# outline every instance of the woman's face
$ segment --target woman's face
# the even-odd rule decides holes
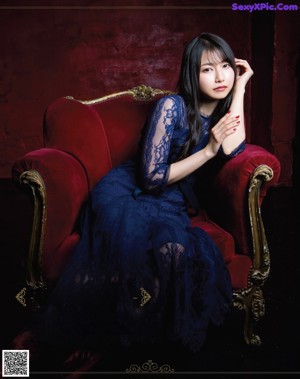
[[[229,93],[233,87],[234,83],[235,77],[234,71],[229,62],[223,61],[220,57],[216,52],[204,51],[201,58],[201,63],[200,67],[199,80],[200,91],[208,101],[224,99]]]

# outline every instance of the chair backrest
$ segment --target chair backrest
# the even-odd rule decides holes
[[[44,120],[44,147],[56,148],[69,153],[78,159],[86,170],[90,189],[94,186],[96,182],[112,168],[127,159],[133,157],[137,150],[142,128],[155,101],[170,92],[156,89],[142,85],[132,89],[117,93],[97,99],[84,101],[68,97],[58,99],[47,108]]]

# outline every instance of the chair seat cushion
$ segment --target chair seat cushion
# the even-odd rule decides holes
[[[235,243],[232,235],[223,229],[215,223],[209,219],[205,212],[201,211],[200,215],[190,218],[192,226],[200,228],[209,234],[219,249],[227,266],[231,278],[232,288],[235,290],[239,290],[247,287],[249,274],[252,264],[250,257],[244,255],[236,254],[235,249]]]
[[[217,246],[222,254],[223,258],[226,263],[234,257],[235,253],[235,245],[234,240],[230,233],[227,232],[212,221],[207,217],[205,213],[201,212],[201,215],[194,217],[190,218],[192,226],[200,228],[209,234],[214,241]]]

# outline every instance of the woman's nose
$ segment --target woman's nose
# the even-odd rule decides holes
[[[216,82],[220,82],[224,81],[224,76],[221,70],[217,69],[216,71],[215,80]]]

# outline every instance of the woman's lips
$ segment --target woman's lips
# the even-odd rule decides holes
[[[221,91],[219,92],[226,90],[227,88],[227,86],[222,86],[214,88],[214,91]]]

